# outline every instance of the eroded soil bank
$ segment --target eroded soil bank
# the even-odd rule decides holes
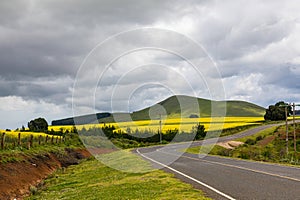
[[[78,164],[80,161],[82,159],[90,157],[91,155],[88,150],[82,149],[65,149],[65,154],[48,153],[43,155],[31,156],[26,156],[19,162],[15,162],[0,164],[0,199],[3,200],[23,199],[25,195],[26,196],[30,194],[30,187],[32,191],[35,188],[41,187],[43,184],[43,180],[46,178],[56,170],[60,168],[66,167],[70,165]]]

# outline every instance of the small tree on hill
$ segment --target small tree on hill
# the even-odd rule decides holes
[[[207,133],[205,130],[205,129],[204,125],[202,125],[199,123],[194,127],[196,132],[195,139],[195,140],[204,139]]]
[[[47,132],[48,130],[48,125],[47,121],[43,118],[39,118],[32,120],[29,122],[28,123],[28,127],[30,131],[37,132]]]

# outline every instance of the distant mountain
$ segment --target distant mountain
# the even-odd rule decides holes
[[[265,115],[265,108],[262,107],[255,104],[243,101],[216,101],[205,99],[181,95],[180,95],[170,97],[165,100],[147,108],[131,113],[100,113],[88,115],[79,116],[74,118],[68,118],[64,119],[56,120],[52,121],[52,125],[73,125],[75,118],[76,124],[98,123],[94,120],[97,118],[99,123],[105,123],[117,121],[130,121],[131,119],[136,121],[141,120],[153,119],[157,118],[158,120],[160,114],[165,115],[169,118],[175,118],[182,117],[186,118],[193,117],[211,117],[222,116],[225,114],[229,117],[257,117]]]

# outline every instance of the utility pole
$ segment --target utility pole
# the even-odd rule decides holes
[[[294,142],[294,152],[297,152],[296,141],[297,137],[296,139],[296,132],[295,117],[295,113],[296,109],[295,111],[296,106],[300,106],[300,104],[296,104],[294,103],[292,104],[293,108],[293,128]]]
[[[288,130],[288,121],[287,116],[288,118],[288,113],[287,111],[289,106],[292,106],[293,108],[293,127],[294,131],[293,129],[294,143],[294,151],[295,153],[297,149],[296,146],[296,135],[295,118],[295,107],[298,106],[300,106],[300,104],[298,105],[296,105],[294,102],[293,104],[289,103],[291,104],[279,105],[279,107],[285,107],[285,111],[286,123],[286,152],[288,155],[288,139],[289,135]]]
[[[285,105],[285,110],[286,124],[286,154],[288,154],[288,135],[289,137],[288,130],[288,116],[287,109],[288,105]]]
[[[293,129],[294,143],[294,152],[296,153],[297,150],[296,145],[296,132],[295,128],[296,130],[295,125],[295,103],[293,103],[293,127],[294,131]]]
[[[285,107],[285,114],[286,122],[285,120],[286,130],[286,154],[288,154],[288,135],[289,137],[288,130],[288,111],[287,113],[288,106],[292,105],[290,104],[286,104],[282,105],[279,105],[279,107]]]

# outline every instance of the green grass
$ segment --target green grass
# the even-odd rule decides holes
[[[0,163],[4,164],[5,163],[16,162],[20,162],[26,160],[27,157],[32,157],[41,155],[45,155],[49,153],[60,154],[64,154],[65,150],[65,148],[68,146],[60,145],[55,146],[53,145],[43,145],[45,146],[40,146],[37,148],[25,149],[27,148],[18,148],[18,147],[12,150],[1,150],[0,153]]]
[[[235,158],[246,159],[258,161],[262,161],[278,163],[293,165],[300,165],[300,138],[297,139],[297,152],[294,152],[293,148],[292,131],[293,131],[291,124],[289,127],[290,134],[289,145],[289,151],[287,155],[286,151],[285,130],[285,126],[273,127],[269,128],[258,133],[254,135],[245,137],[238,140],[246,144],[239,146],[234,149],[228,149],[221,147],[217,145],[209,145],[201,147],[194,147],[183,150],[189,153],[197,154],[202,153],[214,155],[227,156]],[[300,123],[296,127],[298,134],[300,130]]]
[[[255,140],[260,136],[260,137],[264,138],[270,135],[271,135],[275,134],[273,133],[279,128],[275,126],[276,127],[272,127],[259,132],[251,136],[248,136],[243,138],[237,139],[238,141],[245,142],[250,139]]]
[[[197,154],[206,154],[217,155],[221,155],[226,156],[228,151],[226,148],[216,145],[202,145],[204,146],[199,146],[193,147],[186,149],[181,150],[188,153]]]
[[[120,150],[107,154],[102,154],[96,155],[96,158],[106,165],[112,168],[122,171],[132,173],[144,173],[155,170],[148,164],[150,163],[147,162],[133,154],[128,150]]]
[[[237,153],[235,152],[239,151],[237,149],[242,149],[242,153],[243,152],[248,150],[243,149],[243,147],[240,147],[234,150],[227,149],[223,147],[216,145],[205,145],[203,146],[199,146],[193,147],[186,149],[182,150],[188,153],[197,154],[201,153],[206,154],[215,155],[228,156],[242,158],[247,158],[247,156],[240,155]],[[244,142],[252,140],[255,142],[256,142],[259,137],[263,139],[264,138],[268,136],[273,134],[278,128],[279,127],[271,127],[251,136],[249,136],[236,140],[239,141]]]
[[[257,122],[259,123],[255,124],[239,126],[231,128],[224,129],[221,131],[221,135],[218,131],[209,131],[206,138],[208,139],[209,138],[222,137],[235,134],[257,127],[264,124],[265,123],[259,122],[261,123]]]
[[[129,173],[121,171],[108,167],[97,160],[88,160],[76,166],[71,166],[67,168],[65,172],[58,172],[50,178],[45,181],[45,187],[41,190],[37,191],[37,194],[26,199],[33,200],[41,199],[48,200],[63,199],[82,200],[99,199],[103,200],[110,199],[193,199],[210,199],[205,197],[201,191],[192,188],[192,186],[175,179],[173,175],[157,170],[145,173]],[[115,153],[102,157],[102,159],[108,159],[104,162],[111,162],[112,165],[122,163],[122,167],[134,169],[132,167],[136,166],[137,171],[146,170],[153,170],[149,163],[134,155],[128,152],[115,152]]]

